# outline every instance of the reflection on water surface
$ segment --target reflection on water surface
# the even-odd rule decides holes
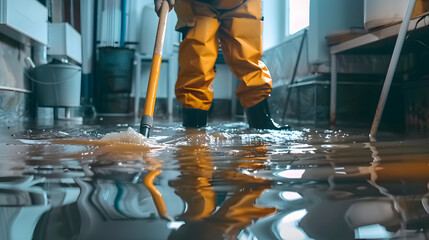
[[[365,135],[342,131],[301,129],[297,131],[267,131],[247,130],[245,124],[234,123],[217,125],[203,130],[186,130],[175,124],[157,125],[150,140],[141,139],[131,129],[138,129],[138,125],[121,125],[112,127],[100,126],[76,126],[71,128],[35,129],[2,136],[0,147],[0,239],[235,239],[428,239],[429,233],[429,139],[410,140],[392,139],[372,143]],[[128,130],[127,135],[104,138],[107,133]]]

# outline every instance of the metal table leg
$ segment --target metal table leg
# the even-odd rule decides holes
[[[416,1],[417,0],[410,0],[407,10],[406,14],[401,25],[398,36],[393,53],[386,77],[383,88],[375,115],[370,133],[370,137],[373,138],[376,136],[381,118],[383,113],[387,97],[389,93],[391,85],[394,75],[399,59],[407,32]]]
[[[337,87],[337,57],[335,54],[331,54],[331,77],[330,104],[330,123],[331,127],[334,127],[336,123],[336,115]]]
[[[175,55],[173,55],[169,57],[168,64],[168,68],[167,87],[167,113],[170,121],[172,119],[173,113],[173,104],[174,88],[174,84],[176,77],[177,79],[177,74],[175,70],[175,68],[176,68],[174,59]]]
[[[141,66],[142,62],[141,61],[141,57],[139,53],[136,53],[135,55],[136,67],[135,80],[134,84],[135,88],[134,93],[134,115],[137,119],[138,118],[140,97],[140,90],[141,72]]]
[[[70,119],[71,117],[71,111],[69,107],[65,107],[64,112],[65,110],[65,116],[64,116],[66,119]]]

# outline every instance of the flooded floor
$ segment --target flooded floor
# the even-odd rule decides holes
[[[217,123],[203,130],[186,130],[177,123],[156,124],[150,140],[142,139],[133,129],[139,129],[139,124],[66,125],[55,127],[3,128],[0,146],[0,240],[55,239],[104,240],[117,239],[244,239],[248,240],[293,239],[429,239],[429,139],[403,139],[397,136],[371,143],[366,134],[345,130],[337,131],[300,128],[293,131],[260,131],[247,129],[247,123]]]

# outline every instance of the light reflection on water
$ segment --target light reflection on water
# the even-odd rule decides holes
[[[99,126],[83,126],[67,129],[49,129],[20,132],[5,140],[0,146],[0,200],[0,239],[238,239],[331,239],[414,238],[427,236],[429,231],[429,141],[425,139],[370,142],[366,136],[343,131],[303,129],[299,131],[266,131],[248,130],[242,122],[215,126],[202,130],[186,130],[175,124],[164,124],[155,128],[150,142],[126,143],[114,139],[100,140],[106,133],[124,131],[130,126],[137,130],[137,125],[121,124],[113,127]]]

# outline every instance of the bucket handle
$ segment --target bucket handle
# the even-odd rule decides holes
[[[81,70],[75,70],[78,72],[71,74],[71,75],[66,77],[62,80],[57,82],[48,83],[39,81],[30,76],[30,75],[26,70],[25,75],[25,76],[31,80],[32,81],[38,84],[45,85],[57,85],[65,82],[76,75],[76,74],[81,72]],[[55,79],[56,81],[56,78]]]

